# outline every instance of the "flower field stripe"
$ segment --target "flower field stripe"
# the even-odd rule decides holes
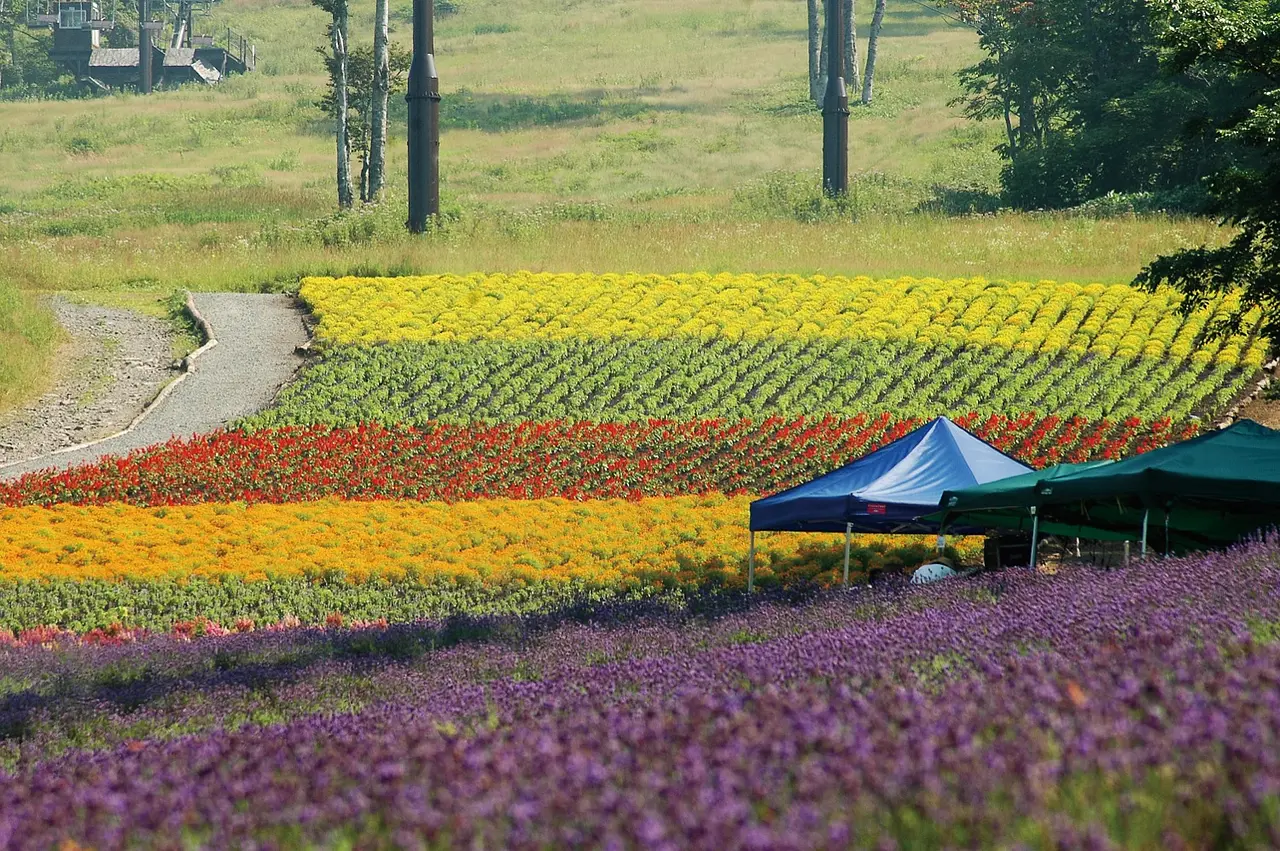
[[[653,419],[681,420],[813,416],[889,412],[898,417],[926,418],[972,411],[1007,413],[1028,410],[1052,411],[1059,416],[1118,420],[1133,416],[1185,423],[1194,414],[1209,420],[1237,399],[1253,376],[1241,368],[1140,356],[1103,358],[1071,352],[1046,354],[991,345],[952,348],[899,341],[873,342],[841,339],[789,340],[774,338],[744,341],[679,337],[658,339],[485,340],[332,347],[300,372],[270,409],[245,421],[246,428],[323,424],[349,427],[372,421],[386,425],[574,419],[619,422]]]
[[[1072,570],[1053,577],[1015,572],[917,590],[830,597],[808,607],[764,606],[726,618],[596,622],[482,647],[458,646],[407,665],[399,654],[414,638],[405,628],[344,639],[331,632],[252,634],[190,644],[160,638],[131,646],[4,650],[17,703],[49,707],[31,716],[22,741],[3,746],[14,772],[0,775],[0,841],[13,848],[160,846],[173,836],[195,836],[210,847],[651,847],[664,843],[710,849],[859,847],[859,836],[887,846],[1076,847],[1271,847],[1278,838],[1272,803],[1280,792],[1280,677],[1278,549],[1274,540],[1236,550],[1107,572]],[[179,698],[146,694],[127,680],[143,672],[166,681]],[[330,657],[345,644],[366,653],[357,667]],[[276,679],[251,676],[261,662],[290,675]],[[103,694],[106,706],[56,695]],[[1117,796],[1127,804],[1123,817],[1113,817]]]
[[[489,586],[575,581],[601,587],[636,587],[653,582],[742,584],[749,497],[689,496],[641,500],[488,500],[461,503],[320,501],[303,504],[210,504],[155,509],[122,505],[33,507],[0,509],[0,580],[89,579],[174,579],[231,576],[250,581],[273,577],[340,575],[357,582],[372,578],[442,580]],[[806,578],[834,567],[833,538],[827,534],[772,535],[760,548],[758,576],[767,584],[782,571]],[[921,545],[921,536],[858,536],[859,548]]]
[[[1267,342],[1245,335],[1206,345],[1199,334],[1220,313],[1237,305],[1237,296],[1224,297],[1186,316],[1179,313],[1177,296],[1168,292],[1149,294],[1124,285],[900,278],[885,280],[820,276],[579,274],[521,273],[382,278],[307,278],[299,291],[319,318],[318,335],[324,341],[343,344],[384,342],[492,339],[653,338],[684,336],[707,340],[776,338],[806,341],[819,338],[960,345],[989,345],[1035,352],[1074,352],[1107,358],[1144,356],[1258,369],[1263,363]]]
[[[125,503],[154,506],[217,502],[298,502],[327,498],[462,501],[490,498],[630,499],[715,493],[765,494],[798,484],[857,458],[908,432],[923,420],[881,414],[869,416],[750,420],[649,421],[624,423],[549,422],[453,425],[435,423],[421,428],[388,428],[377,425],[343,428],[316,427],[224,432],[169,443],[71,470],[38,472],[0,485],[0,505]],[[1001,449],[1037,466],[1145,451],[1195,432],[1164,420],[1111,422],[1028,414],[1011,417],[967,413],[954,420]]]

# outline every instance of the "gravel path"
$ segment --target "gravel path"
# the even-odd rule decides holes
[[[302,322],[302,312],[291,297],[279,295],[204,293],[194,295],[195,305],[212,327],[218,344],[200,356],[191,375],[178,385],[131,433],[85,448],[0,468],[0,479],[14,478],[26,472],[53,467],[63,468],[93,461],[109,455],[118,455],[175,438],[213,431],[266,406],[303,361],[293,350],[309,338]]]
[[[0,465],[42,455],[57,449],[105,437],[124,429],[165,384],[178,374],[171,369],[173,331],[166,321],[125,309],[75,304],[56,296],[49,303],[69,337],[55,356],[53,389],[28,406],[0,415]]]

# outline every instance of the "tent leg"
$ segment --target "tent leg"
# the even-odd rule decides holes
[[[1123,545],[1123,566],[1127,568],[1130,562],[1130,541],[1126,540]]]
[[[1030,566],[1031,570],[1035,570],[1037,566],[1038,542],[1038,514],[1033,513],[1033,521],[1031,541]]]
[[[849,584],[850,558],[851,552],[851,532],[852,524],[847,523],[846,527],[842,584],[846,589]]]
[[[1165,532],[1164,538],[1165,550],[1164,554],[1167,559],[1170,553],[1169,532],[1169,511],[1166,509],[1164,518]]]
[[[1149,509],[1145,509],[1143,517],[1142,525],[1140,549],[1140,554],[1141,558],[1145,559],[1147,554],[1148,546]]]
[[[748,594],[752,593],[754,589],[754,575],[756,554],[755,541],[755,531],[751,529],[750,534],[748,565]]]
[[[946,536],[945,531],[941,529],[936,541],[936,549],[938,553],[944,552],[946,545]]]

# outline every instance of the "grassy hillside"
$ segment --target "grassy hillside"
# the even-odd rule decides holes
[[[919,6],[895,3],[885,25],[875,105],[853,110],[852,199],[842,211],[821,206],[817,194],[821,118],[806,100],[804,5],[794,0],[509,0],[465,0],[439,21],[437,49],[445,99],[442,168],[446,204],[461,217],[446,235],[423,241],[404,238],[404,99],[394,98],[389,205],[375,214],[333,218],[332,138],[315,102],[324,85],[316,49],[324,40],[325,15],[304,1],[224,0],[214,20],[248,32],[258,45],[259,71],[217,87],[82,101],[0,103],[0,278],[26,288],[258,287],[269,281],[292,283],[302,272],[503,269],[735,269],[1125,279],[1158,250],[1215,238],[1209,223],[1124,219],[1098,223],[1072,218],[1003,215],[994,219],[952,219],[938,214],[956,195],[995,187],[999,127],[968,124],[948,102],[957,92],[954,72],[976,56],[974,35]],[[392,0],[393,39],[408,39],[410,3]],[[358,40],[371,32],[372,0],[356,0],[353,31]]]

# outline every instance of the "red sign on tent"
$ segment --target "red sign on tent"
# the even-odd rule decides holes
[[[877,514],[882,515],[886,514],[887,509],[885,504],[867,504],[867,513],[873,515]]]

